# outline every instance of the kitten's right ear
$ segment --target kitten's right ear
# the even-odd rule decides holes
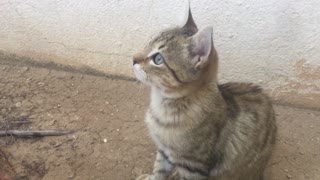
[[[206,27],[198,32],[190,38],[191,42],[190,47],[191,54],[194,56],[192,62],[193,60],[192,64],[194,64],[194,68],[198,70],[199,70],[205,67],[209,62],[209,57],[213,47],[212,34],[213,28],[211,27]]]
[[[186,29],[191,32],[195,33],[199,30],[198,29],[193,19],[191,10],[190,5],[190,0],[188,3],[188,16],[183,27],[182,28]]]

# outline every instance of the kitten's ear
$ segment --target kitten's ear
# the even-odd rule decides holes
[[[194,68],[196,69],[200,69],[204,68],[207,64],[209,60],[209,56],[211,52],[213,44],[212,40],[212,36],[213,28],[211,27],[207,27],[201,30],[191,37],[190,51],[194,58],[193,57],[192,63],[194,64]]]
[[[190,6],[190,1],[189,1],[187,10],[188,10],[187,14],[188,12],[187,20],[186,18],[185,23],[183,27],[182,28],[186,29],[191,32],[195,33],[199,30],[198,29],[193,19]]]

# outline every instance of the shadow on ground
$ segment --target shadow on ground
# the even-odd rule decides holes
[[[135,82],[111,77],[88,75],[81,72],[67,72],[62,69],[49,69],[39,66],[35,67],[20,63],[12,63],[0,59],[0,129],[71,129],[78,130],[75,134],[58,137],[16,139],[12,137],[0,137],[0,179],[10,179],[15,177],[19,179],[82,179],[130,180],[135,178],[139,174],[151,171],[155,153],[155,148],[147,134],[143,121],[144,113],[148,103],[148,89],[144,88]],[[275,106],[280,134],[277,147],[273,157],[266,172],[267,180],[304,179],[316,180],[320,179],[320,112],[283,106]],[[19,119],[30,120],[32,124],[14,125],[10,126],[10,122]]]

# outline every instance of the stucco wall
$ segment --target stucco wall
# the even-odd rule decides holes
[[[0,51],[31,57],[41,61],[46,60],[78,66],[85,65],[108,72],[133,76],[130,68],[131,60],[131,55],[144,46],[153,35],[165,28],[181,24],[184,18],[186,1],[176,0],[161,0],[156,1],[146,0],[141,1],[121,0],[71,0],[67,1],[55,0],[0,0]],[[200,28],[209,25],[214,27],[214,41],[220,57],[220,78],[224,81],[250,81],[259,83],[267,89],[275,99],[298,104],[320,106],[320,0],[268,0],[241,0],[233,1],[209,0],[199,1],[191,0],[191,4],[194,18]]]

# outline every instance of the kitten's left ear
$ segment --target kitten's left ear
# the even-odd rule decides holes
[[[201,69],[205,67],[208,63],[209,59],[209,56],[211,52],[213,44],[212,40],[212,36],[213,28],[211,27],[207,27],[201,30],[191,37],[190,51],[193,57],[194,57],[192,61],[193,61],[194,67],[196,69]]]
[[[186,8],[187,12],[185,13],[189,14],[185,17],[187,17],[184,24],[182,28],[183,28],[189,31],[190,32],[195,33],[199,30],[198,29],[196,25],[192,16],[192,14],[190,4],[190,0],[188,3],[187,10]]]

